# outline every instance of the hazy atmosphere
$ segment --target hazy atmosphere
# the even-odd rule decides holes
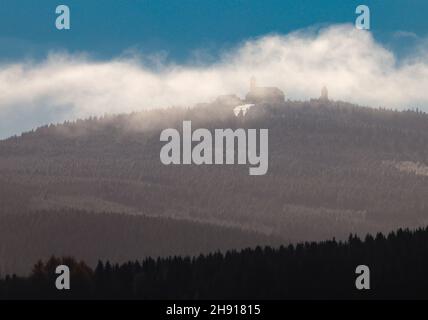
[[[181,309],[197,319],[197,311],[208,315],[208,306],[179,309],[174,300],[239,299],[216,318],[232,314],[248,316],[262,312],[263,304],[243,304],[243,300],[336,299],[428,298],[428,61],[428,0],[369,0],[362,6],[358,0],[66,0],[61,6],[54,0],[0,0],[0,299],[107,299],[170,300],[165,304],[145,304],[139,311],[155,306],[161,315],[178,315]]]
[[[226,3],[209,7],[189,1],[177,12],[167,10],[159,1],[136,1],[140,20],[132,16],[127,23],[122,24],[123,34],[114,34],[109,43],[105,35],[96,32],[93,26],[102,26],[108,30],[114,27],[101,17],[111,15],[114,9],[120,17],[132,8],[132,0],[120,6],[99,6],[91,2],[86,9],[88,16],[82,17],[80,1],[71,1],[71,8],[77,18],[72,21],[72,28],[62,37],[50,30],[46,20],[40,20],[49,14],[49,6],[34,7],[35,16],[12,3],[11,7],[16,16],[36,25],[34,29],[19,26],[5,14],[0,25],[0,42],[5,49],[0,55],[0,139],[35,128],[40,125],[108,113],[126,112],[174,105],[189,106],[199,102],[209,102],[220,94],[234,93],[242,96],[247,92],[250,76],[256,76],[259,83],[280,87],[285,93],[287,99],[296,100],[318,97],[320,86],[327,85],[334,100],[343,100],[373,107],[384,107],[401,109],[416,108],[428,110],[428,44],[425,27],[418,16],[411,21],[396,19],[393,25],[389,19],[406,16],[409,11],[423,9],[423,5],[417,2],[399,13],[393,7],[373,3],[372,32],[357,30],[353,24],[355,7],[351,1],[345,4],[335,1],[323,4],[311,5],[306,0],[300,5],[310,12],[316,12],[320,19],[307,15],[298,20],[299,6],[285,4],[278,10],[290,10],[287,15],[277,16],[278,4],[274,1],[268,3],[257,12],[258,1]],[[192,14],[206,10],[236,15],[242,23],[233,25],[230,19],[213,29],[215,18],[212,14],[202,21]],[[156,43],[137,21],[146,26],[149,13],[154,28],[163,34]],[[255,27],[248,22],[263,20],[270,14],[270,22]],[[91,13],[92,27],[84,29]],[[40,39],[37,46],[29,42],[29,38]],[[342,22],[327,23],[332,16]],[[169,23],[162,25],[158,22],[167,18]],[[91,45],[94,41],[99,44],[98,50]],[[153,22],[155,11],[160,21]],[[190,21],[194,22],[197,32],[192,29]],[[248,25],[247,31],[243,32],[242,25]],[[129,43],[120,43],[122,37]],[[175,38],[170,30],[176,30]],[[173,1],[168,8],[176,6]],[[142,33],[136,34],[133,27]]]

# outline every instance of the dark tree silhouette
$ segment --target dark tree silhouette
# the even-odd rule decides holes
[[[379,233],[374,237],[369,235],[363,240],[352,234],[346,242],[333,240],[316,243],[309,242],[275,248],[268,247],[216,253],[194,257],[147,258],[141,262],[127,262],[119,265],[99,261],[94,271],[82,262],[78,262],[71,258],[60,259],[53,257],[46,262],[38,261],[29,277],[6,276],[0,282],[0,299],[14,299],[18,298],[37,299],[290,299],[308,298],[313,299],[376,299],[395,298],[406,299],[411,298],[424,299],[428,298],[428,228],[412,231],[400,229],[385,236]],[[55,267],[60,264],[69,265],[71,272],[71,291],[59,291],[55,289]],[[370,289],[360,291],[355,288],[356,266],[364,264],[370,267]]]

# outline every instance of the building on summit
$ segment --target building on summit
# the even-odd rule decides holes
[[[284,93],[279,89],[275,87],[261,87],[257,86],[255,78],[253,76],[250,83],[250,90],[245,98],[245,102],[249,104],[266,103],[283,103],[285,99]]]
[[[234,114],[238,117],[245,116],[249,111],[255,107],[260,104],[267,103],[284,103],[285,99],[284,93],[279,89],[275,87],[261,87],[257,86],[256,81],[254,77],[252,77],[250,83],[250,89],[246,96],[244,100],[240,100],[240,102],[233,110]],[[237,101],[235,99],[231,101]]]

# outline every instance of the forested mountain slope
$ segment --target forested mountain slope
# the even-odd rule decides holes
[[[334,236],[343,240],[351,233],[363,234],[390,230],[400,227],[413,227],[426,225],[428,218],[428,116],[420,112],[401,112],[363,108],[340,102],[323,102],[314,100],[305,102],[287,102],[275,105],[260,105],[242,118],[235,117],[231,105],[218,101],[188,109],[171,108],[124,115],[108,116],[41,128],[0,142],[0,215],[7,215],[8,219],[21,219],[22,215],[40,215],[41,211],[51,214],[63,212],[67,209],[99,213],[98,218],[105,212],[167,218],[219,227],[228,226],[256,236],[264,235],[282,239],[285,244],[290,241],[327,239]],[[160,131],[170,127],[181,128],[182,120],[192,120],[192,128],[269,128],[269,170],[265,176],[250,176],[246,165],[185,165],[165,166],[160,162],[159,153],[164,143],[159,141]],[[37,247],[39,239],[50,236],[45,233],[36,234],[24,232],[22,236],[29,246]],[[97,233],[87,229],[92,238],[97,240]],[[14,228],[28,228],[23,221]],[[59,223],[58,228],[67,228],[68,223]],[[4,234],[0,232],[0,243],[5,243]],[[111,245],[111,250],[122,250],[117,246]],[[232,247],[240,241],[230,241]],[[133,228],[131,223],[123,228]]]
[[[42,211],[34,213],[0,216],[0,232],[2,240],[0,244],[0,274],[26,274],[30,271],[33,264],[40,259],[47,259],[53,255],[62,256],[72,256],[83,260],[90,266],[95,266],[99,259],[108,260],[118,263],[133,259],[142,259],[146,257],[164,257],[178,255],[197,255],[203,252],[209,252],[224,251],[230,248],[240,248],[253,247],[260,244],[277,246],[281,243],[280,239],[275,237],[225,226],[216,226],[211,224],[167,218],[148,217],[137,215],[102,213],[94,213],[83,211],[69,209],[60,211]]]

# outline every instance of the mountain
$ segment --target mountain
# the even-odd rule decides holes
[[[235,117],[232,106],[223,100],[187,109],[173,108],[121,115],[114,115],[48,126],[0,142],[0,218],[10,226],[0,233],[1,253],[3,268],[27,269],[30,265],[11,253],[21,250],[32,251],[39,259],[60,251],[58,243],[66,242],[73,230],[86,241],[69,242],[61,254],[76,254],[76,258],[94,256],[91,261],[107,256],[133,260],[141,247],[141,255],[169,255],[175,252],[194,254],[219,249],[231,249],[246,246],[326,239],[333,237],[344,240],[351,233],[363,235],[367,233],[385,232],[401,227],[426,226],[428,217],[428,115],[418,111],[398,111],[366,108],[343,102],[318,100],[263,104],[251,109],[244,117]],[[182,120],[191,120],[193,128],[206,128],[212,130],[219,128],[269,128],[269,169],[265,176],[249,176],[247,165],[163,165],[158,156],[163,143],[159,141],[160,133],[164,128],[182,128]],[[137,224],[143,229],[148,220],[177,226],[158,230],[167,237],[159,242],[132,232]],[[129,242],[112,237],[110,246],[106,248],[99,241],[108,241],[107,230],[114,230],[117,218],[121,229],[136,246],[129,250]],[[206,245],[198,244],[196,238],[179,246],[184,223],[189,233],[199,234],[206,227]],[[54,227],[49,221],[55,218],[56,241],[47,241]],[[10,250],[6,243],[11,243],[11,235],[22,238]],[[91,221],[85,230],[75,227],[86,220]],[[91,243],[91,254],[82,250],[84,243]],[[97,220],[110,226],[100,231]],[[230,232],[228,239],[219,236],[222,232]],[[39,219],[45,227],[33,227]]]

